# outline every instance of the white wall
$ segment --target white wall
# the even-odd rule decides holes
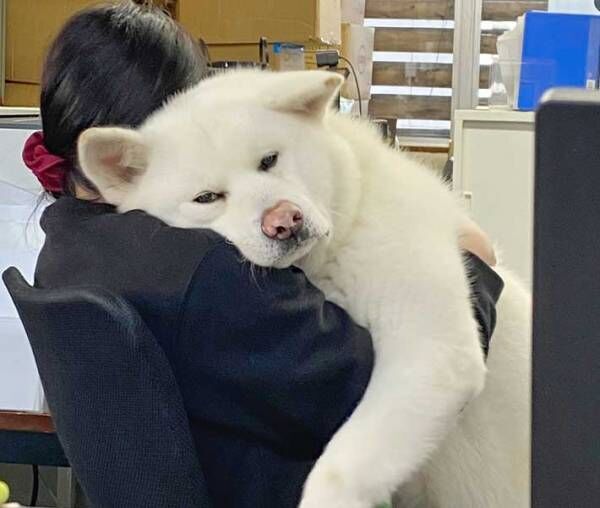
[[[38,224],[43,205],[38,206],[41,189],[37,181],[25,167],[21,159],[21,151],[26,138],[31,134],[30,130],[0,128],[0,273],[10,266],[15,266],[31,281],[36,260],[43,241],[43,234]],[[26,335],[4,284],[0,282],[0,409],[16,409],[29,410],[42,409],[42,393],[38,375]]]
[[[549,0],[548,11],[565,12],[600,14],[598,10],[595,6],[594,0]]]

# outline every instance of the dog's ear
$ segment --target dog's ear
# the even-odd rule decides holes
[[[293,113],[321,119],[337,94],[344,82],[343,77],[336,73],[325,71],[296,71],[294,72],[285,72],[275,75],[276,79],[272,81],[272,87],[265,96],[268,108],[287,113]]]
[[[144,172],[147,166],[148,148],[145,144],[142,137],[137,131],[130,129],[110,127],[89,128],[80,135],[78,142],[78,158],[81,169],[85,175],[98,189],[105,200],[112,204],[117,205],[121,204],[126,194],[131,187],[134,180]]]

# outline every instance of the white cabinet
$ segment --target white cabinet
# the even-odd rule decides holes
[[[456,112],[454,128],[454,189],[462,198],[472,217],[493,238],[503,264],[514,271],[526,281],[532,283],[534,153],[534,113],[484,109],[472,110],[460,110]]]

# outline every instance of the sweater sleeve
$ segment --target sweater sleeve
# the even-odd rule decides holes
[[[471,283],[472,303],[474,315],[479,325],[480,333],[480,338],[484,354],[487,356],[492,337],[496,324],[496,305],[504,287],[504,282],[500,276],[489,266],[483,261],[476,256],[470,253],[465,253],[466,261]]]
[[[205,425],[214,426],[259,440],[283,452],[314,459],[337,429],[351,413],[364,393],[373,367],[373,350],[370,334],[354,323],[341,308],[325,300],[324,295],[310,283],[300,270],[293,268],[282,270],[261,269],[241,260],[239,252],[230,245],[221,242],[204,258],[192,279],[182,311],[179,337],[176,345],[180,383],[190,417]]]
[[[297,457],[316,458],[330,438],[358,404],[370,379],[374,358],[371,338],[368,332],[354,323],[343,309],[325,300],[324,295],[296,268],[282,270],[262,269],[243,262],[239,253],[233,246],[221,241],[204,258],[192,278],[182,310],[179,338],[175,346],[179,381],[190,418],[205,426],[214,427],[263,442],[283,453],[290,453]],[[467,254],[469,270],[472,279],[473,309],[481,330],[483,348],[486,352],[495,324],[495,305],[504,284],[495,272],[476,257]]]

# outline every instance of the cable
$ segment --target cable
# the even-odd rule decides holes
[[[39,467],[36,465],[32,465],[33,481],[32,485],[32,489],[30,505],[31,507],[35,507],[37,504],[39,489]]]
[[[446,28],[439,28],[439,36],[437,42],[435,54],[436,54],[435,61],[436,65],[440,63],[440,54],[441,46]],[[447,0],[446,5],[445,11],[443,15],[439,20],[443,22],[449,21],[450,12],[451,6],[454,3],[449,0]],[[429,97],[433,96],[434,85],[430,86]]]
[[[362,105],[362,101],[359,83],[357,74],[351,61],[345,57],[341,55],[339,55],[339,59],[340,59],[346,62],[349,66],[354,77],[354,80],[356,85],[357,93],[359,104],[359,113],[361,117],[363,116]]]
[[[37,196],[38,194],[39,193],[28,188],[23,187],[13,183],[6,180],[0,179],[0,185],[4,185],[9,186],[16,189],[20,191],[23,191],[33,196]]]

